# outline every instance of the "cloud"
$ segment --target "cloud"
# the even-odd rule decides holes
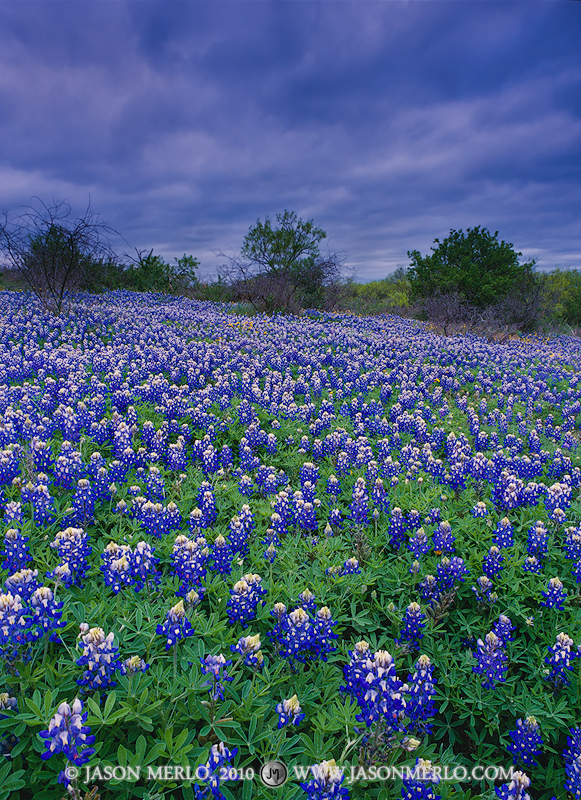
[[[36,2],[0,3],[0,208],[28,202],[31,195],[64,198],[84,209],[89,193],[94,207],[137,248],[155,250],[168,258],[191,251],[209,273],[220,263],[213,253],[237,251],[251,224],[289,208],[326,230],[331,250],[344,252],[362,280],[382,276],[407,261],[407,249],[427,252],[435,237],[446,235],[450,228],[487,227],[548,269],[559,262],[581,267],[575,210],[580,205],[581,63],[577,46],[581,23],[574,4],[343,1],[179,3],[137,2]]]

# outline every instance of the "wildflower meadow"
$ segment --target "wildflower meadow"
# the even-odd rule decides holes
[[[581,798],[581,500],[581,339],[516,336],[502,344],[473,336],[439,337],[423,323],[387,315],[368,317],[308,310],[304,316],[237,316],[230,305],[121,290],[99,295],[73,294],[67,315],[48,315],[29,292],[0,292],[0,800],[242,798],[414,800],[540,800]]]

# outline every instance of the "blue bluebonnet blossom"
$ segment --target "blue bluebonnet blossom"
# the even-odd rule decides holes
[[[527,550],[529,556],[533,556],[541,560],[543,559],[547,552],[548,546],[548,539],[549,533],[545,526],[541,521],[537,521],[528,531]]]
[[[423,527],[419,527],[415,532],[415,535],[409,539],[407,546],[414,556],[417,559],[431,550],[432,546]]]
[[[337,635],[333,632],[333,628],[336,624],[328,607],[324,606],[315,612],[314,609],[307,611],[302,606],[288,613],[283,604],[276,604],[273,613],[278,620],[272,632],[267,633],[277,647],[282,657],[301,662],[318,659],[326,660],[328,654],[336,649],[332,644]]]
[[[211,569],[223,575],[229,575],[232,570],[232,562],[234,555],[231,547],[228,541],[220,533],[216,538],[213,545],[209,562]]]
[[[50,546],[56,548],[61,565],[67,565],[71,576],[71,582],[79,586],[89,570],[88,557],[92,551],[88,534],[81,528],[68,527],[64,530],[58,532]],[[47,578],[70,585],[65,583],[64,574],[57,574],[57,569],[47,574]]]
[[[69,516],[70,522],[85,523],[92,522],[94,515],[95,503],[96,497],[90,482],[87,479],[83,478],[78,481],[76,490],[72,500],[72,508]]]
[[[223,654],[217,655],[210,655],[200,659],[202,674],[210,676],[202,685],[208,687],[212,701],[217,699],[224,700],[224,695],[225,683],[233,680],[233,676],[228,676],[227,671],[227,667],[232,664],[232,660],[227,660]]]
[[[308,781],[300,783],[301,788],[308,796],[310,800],[333,800],[336,798],[349,798],[349,792],[347,788],[341,786],[345,778],[342,768],[338,767],[334,759],[327,761],[323,761],[311,767],[312,778]]]
[[[519,718],[516,723],[516,731],[508,731],[512,741],[507,747],[508,750],[512,755],[514,765],[537,766],[538,762],[534,759],[541,754],[543,746],[543,741],[538,722],[534,716],[527,716],[524,721]]]
[[[448,520],[440,522],[436,530],[433,535],[432,542],[433,550],[436,555],[441,555],[447,553],[451,553],[455,551],[455,545],[454,547],[455,538],[452,534],[451,526]]]
[[[399,638],[394,641],[401,646],[407,643],[408,649],[418,649],[420,641],[424,635],[422,631],[425,626],[425,621],[426,617],[421,611],[420,605],[416,602],[413,602],[407,606],[403,620]]]
[[[157,625],[156,632],[157,634],[166,638],[165,650],[168,650],[183,638],[189,637],[194,635],[194,631],[186,615],[184,604],[184,600],[180,599],[167,613],[165,623]]]
[[[341,483],[338,478],[334,475],[330,475],[327,480],[326,489],[327,493],[336,498],[340,496],[342,490]]]
[[[541,601],[541,605],[559,610],[563,610],[563,603],[565,602],[567,594],[563,587],[563,584],[558,577],[554,577],[548,580],[547,592],[540,592],[545,599]]]
[[[86,724],[88,712],[83,712],[83,703],[78,697],[70,707],[66,702],[60,705],[54,717],[49,721],[47,730],[42,731],[38,734],[44,741],[46,750],[41,754],[41,759],[45,761],[56,755],[63,754],[68,761],[79,767],[86,763],[96,751],[91,746],[96,738],[90,734],[90,729]],[[59,782],[62,782],[63,773],[59,777]]]
[[[407,695],[405,712],[411,723],[411,730],[422,735],[431,733],[431,726],[428,720],[434,717],[438,710],[433,702],[436,691],[435,687],[436,681],[433,677],[433,666],[428,656],[421,654],[415,665],[415,672],[407,677]]]
[[[112,632],[106,636],[102,628],[96,627],[89,629],[87,623],[82,623],[80,637],[83,644],[83,652],[80,658],[76,661],[77,665],[86,667],[84,674],[76,683],[80,686],[87,687],[86,691],[93,690],[106,690],[116,685],[115,672],[121,668],[118,648],[113,644],[114,636]]]
[[[261,645],[260,634],[244,636],[240,638],[236,645],[230,645],[231,652],[244,656],[244,663],[254,669],[261,669],[263,664],[263,655],[261,649]]]
[[[400,507],[394,507],[390,515],[388,528],[386,533],[389,537],[389,546],[396,552],[405,541],[408,524],[407,522]]]
[[[238,622],[245,628],[251,620],[255,618],[257,609],[262,597],[268,592],[265,588],[261,586],[261,577],[256,574],[246,574],[241,580],[236,582],[230,592],[230,596],[227,606],[227,612],[230,624]],[[266,601],[262,601],[263,606]]]
[[[566,531],[566,538],[563,547],[567,559],[571,559],[578,562],[581,558],[581,527],[569,527]]]
[[[291,698],[285,699],[276,706],[276,711],[279,716],[278,727],[280,729],[287,726],[293,725],[297,726],[305,717],[298,700],[298,697],[295,693]]]
[[[308,588],[301,592],[298,597],[298,600],[301,606],[309,611],[314,611],[316,608],[316,603],[315,594]]]
[[[506,615],[500,615],[498,620],[493,627],[493,631],[503,644],[503,645],[515,638],[512,633],[516,628],[511,621]]]
[[[6,592],[18,595],[21,599],[26,601],[40,585],[37,579],[38,575],[38,570],[25,569],[14,573],[7,578],[4,583]]]
[[[495,787],[495,793],[500,800],[531,800],[530,796],[526,790],[530,787],[530,779],[525,773],[517,771],[513,773],[510,784],[504,784],[499,787]]]
[[[203,764],[196,769],[196,775],[201,784],[194,784],[195,800],[226,800],[226,797],[220,789],[224,776],[229,774],[228,768],[232,765],[232,761],[237,753],[237,748],[229,750],[223,742],[219,742],[219,744],[212,745],[208,760],[205,765]]]
[[[522,566],[523,570],[537,574],[541,572],[543,568],[542,562],[535,556],[527,556],[524,561]]]
[[[155,583],[159,582],[161,576],[156,571],[156,565],[159,560],[153,556],[154,549],[147,543],[143,541],[137,544],[134,549],[127,545],[121,545],[110,541],[101,557],[105,563],[101,567],[106,585],[111,586],[115,594],[119,592],[122,586],[132,586],[137,593],[151,580]]]
[[[172,551],[172,560],[175,572],[182,583],[176,594],[183,595],[193,589],[199,592],[203,591],[200,584],[206,573],[205,565],[210,551],[204,537],[199,537],[194,540],[184,535],[178,535],[175,540]]]
[[[395,731],[401,729],[401,721],[405,715],[406,702],[403,695],[405,684],[397,678],[394,659],[388,651],[380,650],[371,655],[367,647],[356,648],[351,654],[351,661],[344,670],[346,685],[343,690],[353,694],[362,712],[355,718],[365,723],[368,728],[379,719],[383,719],[388,729]]]
[[[477,602],[492,605],[497,601],[498,597],[494,589],[494,584],[485,574],[477,579],[477,585],[471,587],[476,596]]]
[[[238,516],[234,516],[229,524],[229,533],[227,534],[233,553],[238,553],[242,556],[246,556],[249,552],[248,541],[248,531]]]
[[[493,544],[500,548],[512,547],[514,543],[513,527],[508,518],[504,516],[497,524],[493,539]]]
[[[334,574],[338,575],[340,577],[355,574],[361,574],[361,571],[359,567],[359,561],[353,557],[344,562],[342,567],[331,567],[326,569],[325,573],[329,575]]]
[[[507,665],[507,656],[503,648],[503,641],[492,631],[486,635],[484,642],[481,638],[477,640],[477,652],[473,654],[478,663],[473,668],[473,672],[482,675],[485,679],[482,687],[493,690],[498,682],[504,682],[506,677]]]
[[[350,517],[355,524],[365,526],[369,524],[369,497],[366,489],[365,478],[359,477],[356,481],[353,489],[350,507]]]
[[[64,602],[57,602],[54,597],[53,593],[48,587],[42,586],[35,590],[29,599],[29,606],[32,613],[32,622],[38,628],[39,634],[57,630],[66,626],[66,622],[61,619]],[[56,638],[53,632],[51,639]]]
[[[402,800],[440,800],[441,796],[436,794],[433,787],[440,782],[440,777],[433,768],[431,762],[423,759],[417,759],[409,777],[404,778],[401,793]]]
[[[31,630],[32,623],[29,612],[23,605],[19,596],[4,592],[0,597],[0,655],[7,661],[11,661],[18,657],[20,648],[33,638],[34,634]]]
[[[482,518],[488,516],[488,510],[486,505],[483,501],[478,501],[474,507],[473,506],[472,513],[473,517],[478,518]]]
[[[131,676],[140,672],[145,672],[149,669],[150,665],[145,662],[142,658],[137,655],[134,655],[124,660],[120,666],[120,671],[122,675],[129,675]]]
[[[499,547],[494,544],[489,550],[483,561],[483,574],[487,576],[488,578],[493,579],[502,571],[503,567],[504,558]]]
[[[562,631],[556,637],[556,641],[554,645],[548,648],[548,653],[545,658],[545,662],[550,668],[549,674],[545,678],[552,683],[555,691],[570,684],[570,678],[567,673],[573,670],[572,658],[573,659],[579,656],[579,652],[573,652],[574,643],[572,638]]]
[[[563,756],[565,763],[565,769],[567,777],[564,787],[577,800],[581,797],[581,727],[570,728],[570,736],[567,737],[567,747],[563,752]]]

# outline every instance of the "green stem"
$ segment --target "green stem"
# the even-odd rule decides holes
[[[173,650],[173,674],[174,682],[177,678],[177,641],[174,645]]]

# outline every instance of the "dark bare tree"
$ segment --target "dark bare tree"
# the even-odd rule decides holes
[[[111,260],[114,256],[109,237],[116,232],[100,220],[89,204],[83,216],[77,219],[71,219],[71,206],[65,201],[53,201],[53,205],[47,206],[38,198],[32,198],[38,201],[38,207],[28,206],[23,213],[11,215],[5,211],[3,221],[0,225],[0,254],[5,268],[19,273],[47,311],[57,314],[62,312],[69,292],[76,290],[94,266]]]

